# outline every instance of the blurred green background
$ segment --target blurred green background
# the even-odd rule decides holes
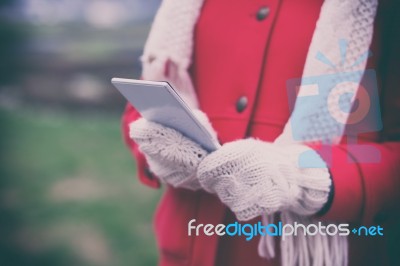
[[[113,76],[135,78],[140,74],[139,56],[159,1],[142,0],[112,1],[99,0],[77,1],[20,0],[22,1],[0,1],[0,150],[1,154],[0,183],[0,266],[48,265],[156,265],[157,254],[152,227],[152,216],[161,192],[147,188],[139,183],[135,175],[135,163],[122,140],[120,129],[120,119],[125,101],[111,85],[110,80]]]

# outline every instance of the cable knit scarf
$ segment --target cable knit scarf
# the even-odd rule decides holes
[[[329,74],[338,74],[338,81],[351,78],[352,82],[340,82],[331,93],[320,101],[303,104],[296,103],[291,115],[309,122],[293,137],[289,118],[283,132],[275,142],[285,144],[297,142],[318,141],[334,144],[338,143],[344,131],[345,123],[349,118],[354,97],[347,98],[347,105],[338,105],[331,101],[350,91],[355,96],[366,66],[367,52],[371,43],[373,32],[373,24],[379,0],[325,0],[322,6],[320,14],[308,53],[303,72],[303,78]],[[188,72],[192,57],[194,28],[201,10],[204,0],[164,0],[161,5],[154,20],[141,60],[143,65],[143,78],[149,80],[168,80],[177,88],[188,103],[194,108],[199,107],[192,81]],[[281,241],[281,262],[283,266],[296,265],[347,265],[348,254],[347,237],[322,235],[308,236],[299,234]],[[267,235],[261,238],[258,251],[260,256],[272,259],[275,255],[275,242],[273,237]],[[306,225],[314,222],[311,218],[286,211],[279,214],[283,223],[302,223]],[[266,215],[262,218],[264,225],[273,221],[273,216]],[[344,123],[333,123],[323,117],[332,116]],[[301,85],[298,94],[306,93],[309,88]],[[352,73],[344,76],[339,73]],[[338,41],[341,45],[339,50]]]

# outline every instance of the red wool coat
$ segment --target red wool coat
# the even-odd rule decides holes
[[[301,77],[307,53],[323,0],[300,1],[296,0],[206,0],[196,27],[194,55],[191,71],[201,108],[208,116],[222,143],[251,136],[272,142],[281,132],[290,114],[286,86],[286,80]],[[400,194],[400,111],[400,18],[400,6],[397,0],[381,0],[375,25],[374,39],[371,49],[374,55],[369,61],[368,68],[376,70],[377,74],[384,127],[382,131],[363,134],[361,139],[374,145],[381,153],[380,163],[362,163],[357,156],[349,151],[343,138],[342,144],[333,147],[331,171],[334,187],[334,197],[331,205],[321,219],[356,224],[379,224],[388,230],[398,210]],[[276,259],[269,261],[261,259],[257,253],[258,237],[246,243],[244,237],[188,236],[187,225],[191,219],[197,219],[196,223],[225,224],[236,221],[234,216],[215,196],[202,191],[194,192],[168,186],[155,214],[155,232],[160,252],[160,265],[279,265],[279,250]],[[387,237],[369,237],[360,238],[350,237],[350,265],[383,265],[387,259]],[[125,139],[138,163],[138,176],[144,184],[156,188],[161,184],[148,172],[144,158],[128,135],[128,125],[140,115],[128,104],[123,117],[123,131]]]

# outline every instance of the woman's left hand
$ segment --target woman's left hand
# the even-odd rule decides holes
[[[325,164],[316,152],[304,145],[280,145],[253,139],[245,139],[224,144],[221,148],[207,156],[199,165],[197,175],[201,185],[206,191],[217,194],[221,201],[231,209],[239,220],[248,220],[263,214],[271,214],[278,211],[289,210],[304,215],[310,215],[319,211],[327,201],[331,184],[330,174]],[[320,168],[307,168],[299,166],[299,155],[304,152],[319,162]]]

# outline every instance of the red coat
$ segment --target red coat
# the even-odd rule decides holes
[[[191,71],[201,108],[209,117],[222,143],[251,136],[271,142],[281,133],[289,115],[286,85],[288,79],[301,77],[309,45],[323,0],[251,0],[214,0],[205,2],[196,28],[193,66]],[[367,66],[377,71],[384,126],[382,131],[363,135],[364,140],[372,143],[381,152],[381,161],[377,163],[360,163],[356,155],[350,154],[345,143],[333,147],[333,157],[331,171],[334,187],[334,198],[329,210],[320,218],[332,221],[368,224],[377,223],[388,228],[396,213],[400,197],[400,142],[400,87],[400,19],[400,6],[396,0],[381,0],[377,16],[373,44],[371,48],[374,55]],[[175,189],[168,186],[156,212],[155,219],[155,230],[160,253],[161,265],[279,265],[279,259],[268,261],[262,260],[257,253],[258,239],[246,242],[243,237],[187,236],[187,223],[192,219],[196,219],[197,223],[226,224],[235,220],[234,216],[215,196],[202,191],[194,192],[183,189]],[[386,237],[376,238],[350,238],[350,265],[382,265],[387,248]],[[123,130],[126,141],[138,162],[139,178],[145,184],[155,188],[159,187],[159,182],[146,171],[146,161],[128,135],[128,124],[139,116],[129,104],[123,117]],[[238,100],[244,97],[248,100],[244,110],[238,107]]]

